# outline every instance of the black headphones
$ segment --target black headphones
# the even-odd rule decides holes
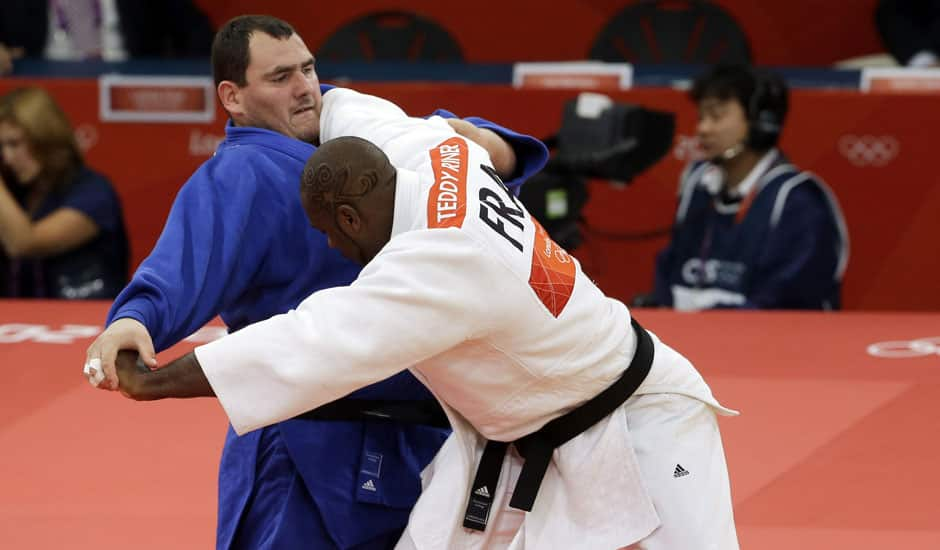
[[[783,80],[776,76],[756,70],[751,71],[755,86],[747,106],[748,130],[747,144],[751,149],[764,150],[774,147],[777,143],[782,129],[783,118],[787,109],[786,86]]]

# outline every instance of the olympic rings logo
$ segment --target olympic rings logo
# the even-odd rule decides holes
[[[887,358],[902,358],[921,357],[933,355],[940,355],[940,337],[929,337],[906,341],[888,341],[872,344],[867,347],[868,354],[876,357]]]
[[[897,139],[891,136],[853,135],[844,135],[839,139],[838,146],[840,152],[852,164],[856,166],[885,166],[898,156],[900,148],[900,144]]]

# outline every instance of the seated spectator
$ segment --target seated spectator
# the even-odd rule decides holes
[[[940,67],[940,0],[880,0],[875,12],[875,22],[885,47],[900,64],[911,67]]]
[[[20,88],[0,99],[0,242],[6,266],[0,296],[50,298],[114,298],[127,282],[128,247],[119,200],[108,179],[85,166],[68,119],[48,93],[38,88]]]
[[[68,61],[90,59],[102,59],[106,61],[122,61],[128,58],[208,57],[213,34],[209,18],[190,0],[3,0],[0,4],[0,74],[10,73],[16,58],[29,57]]]
[[[682,173],[671,243],[657,256],[654,303],[683,310],[715,308],[806,309],[839,309],[841,282],[848,258],[848,241],[843,218],[835,197],[820,179],[793,166],[776,146],[788,109],[788,90],[782,78],[741,65],[717,66],[695,80],[689,96],[699,107],[698,135],[705,160],[692,162]]]

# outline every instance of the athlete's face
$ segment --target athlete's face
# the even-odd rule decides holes
[[[346,258],[363,266],[371,260],[374,254],[365,252],[369,246],[364,241],[359,221],[350,219],[350,215],[357,216],[354,210],[351,214],[348,206],[337,207],[337,212],[331,212],[326,208],[313,209],[308,201],[304,198],[307,213],[311,226],[326,234],[328,247],[335,249]]]
[[[249,42],[249,64],[246,70],[246,85],[234,91],[238,96],[234,107],[227,107],[238,125],[265,128],[307,142],[314,142],[319,136],[319,118],[322,101],[318,78],[314,68],[314,57],[296,33],[285,39],[275,38],[263,32],[253,32]]]
[[[738,101],[734,99],[707,98],[701,100],[698,105],[699,117],[697,128],[697,133],[705,158],[714,158],[746,141],[748,130],[748,125],[744,109]]]
[[[38,176],[42,167],[40,162],[32,152],[25,132],[20,126],[7,122],[0,122],[0,160],[16,177],[22,183],[28,183]]]

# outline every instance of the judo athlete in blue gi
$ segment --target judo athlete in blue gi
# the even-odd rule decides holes
[[[287,23],[268,16],[242,16],[227,23],[216,36],[211,57],[220,100],[231,117],[224,142],[181,188],[156,246],[111,307],[107,330],[89,347],[86,364],[100,364],[92,375],[108,374],[101,387],[116,389],[113,361],[119,349],[136,349],[147,364],[155,365],[154,349],[162,350],[185,338],[219,313],[231,331],[291,309],[316,290],[351,283],[361,268],[328,247],[325,235],[310,227],[299,199],[298,187],[302,170],[319,136],[319,108],[330,87],[319,85],[311,52]],[[217,548],[307,548],[378,549],[391,547],[397,541],[420,491],[419,473],[434,456],[448,431],[419,421],[294,419],[239,437],[229,428],[220,466]],[[542,167],[548,152],[538,140],[509,131],[480,119],[467,119],[477,126],[458,120],[451,125],[503,160],[497,168],[516,184]],[[429,401],[434,399],[410,374],[401,374],[342,399]]]
[[[788,92],[784,81],[775,75],[758,72],[746,66],[718,66],[696,80],[690,95],[699,107],[698,137],[707,160],[692,162],[683,173],[671,242],[657,257],[654,302],[682,310],[717,308],[799,309],[839,309],[841,284],[848,259],[848,238],[842,213],[833,193],[817,176],[794,167],[776,147],[788,108]]]

